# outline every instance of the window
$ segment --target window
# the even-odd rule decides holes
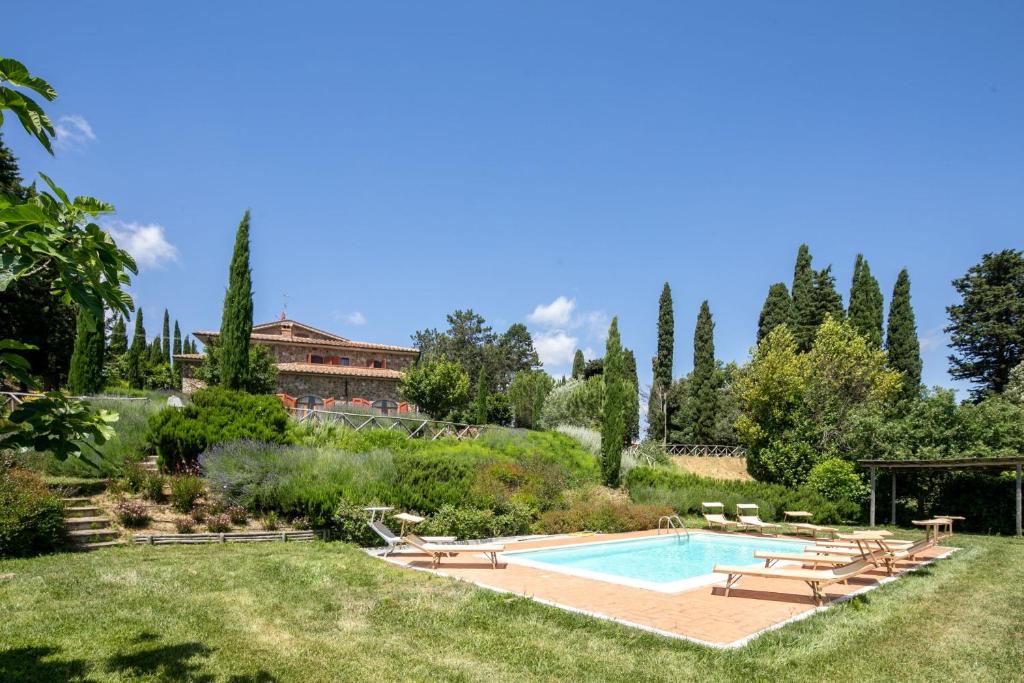
[[[372,367],[375,368],[383,368],[383,361],[379,360],[376,359],[372,361]]]
[[[340,360],[340,365],[345,366],[349,366],[350,364],[350,359],[347,357],[341,357]]]
[[[313,364],[325,364],[324,356],[314,354],[309,354],[309,362]]]

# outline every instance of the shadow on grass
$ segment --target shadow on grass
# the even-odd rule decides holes
[[[155,645],[130,654],[123,654],[108,658],[106,666],[107,670],[133,677],[150,676],[155,680],[169,682],[210,683],[217,678],[204,669],[205,662],[216,650],[198,642],[187,642],[170,645]],[[227,679],[231,683],[276,683],[277,679],[266,671],[261,670],[253,674],[236,674]],[[132,641],[139,644],[148,644],[158,640],[158,636],[150,632],[142,632]]]
[[[28,683],[58,681],[86,682],[91,680],[87,675],[90,665],[84,660],[76,659],[64,660],[55,658],[59,652],[58,648],[48,647],[26,647],[0,650],[0,681],[18,681]]]

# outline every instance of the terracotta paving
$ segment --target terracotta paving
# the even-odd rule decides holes
[[[474,583],[483,587],[517,594],[561,607],[655,631],[720,647],[740,646],[755,635],[794,619],[809,615],[816,609],[809,590],[803,582],[745,577],[725,596],[721,585],[707,585],[673,594],[653,591],[514,564],[500,562],[494,570],[485,559],[470,555],[444,559],[436,570],[431,570],[430,557],[412,550],[393,554],[388,560],[394,563]],[[506,550],[522,550],[657,535],[655,531],[621,534],[606,534],[542,539],[506,544]],[[834,584],[825,591],[831,603],[853,593],[878,586],[886,577],[885,570],[877,570],[850,580],[849,584]],[[902,562],[897,565],[897,574],[944,555],[953,549],[937,546],[923,553],[917,562]]]

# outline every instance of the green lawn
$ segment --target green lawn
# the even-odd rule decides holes
[[[719,651],[664,638],[421,573],[395,569],[344,544],[303,543],[119,549],[0,562],[0,573],[15,572],[14,579],[0,581],[0,681],[126,680],[201,681],[459,681],[735,680],[882,681],[886,680],[975,681],[1021,680],[1024,660],[1024,543],[1013,539],[957,535],[955,540],[965,548],[946,560],[846,604],[766,635],[741,650]]]

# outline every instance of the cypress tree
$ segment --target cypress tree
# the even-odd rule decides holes
[[[105,348],[105,340],[103,324],[84,308],[80,308],[77,316],[76,335],[68,378],[68,390],[75,395],[88,395],[95,394],[102,390],[104,382],[103,375],[103,363]]]
[[[130,388],[139,389],[144,388],[143,351],[146,346],[145,331],[143,320],[143,309],[139,308],[135,320],[132,343],[128,353],[125,369],[125,378]]]
[[[812,258],[807,244],[802,244],[799,248],[794,269],[793,282],[791,288],[793,314],[793,333],[800,351],[808,351],[812,344],[819,321],[817,317],[814,288],[814,272],[812,268]]]
[[[166,362],[166,360],[163,354],[163,347],[160,337],[155,337],[149,347],[147,361],[150,366],[154,366]]]
[[[108,347],[108,353],[111,358],[117,357],[127,352],[128,348],[128,340],[126,330],[125,319],[121,316],[117,316],[112,326],[110,340]]]
[[[601,434],[602,438],[602,474],[605,485],[615,488],[619,483],[622,450],[625,442],[626,430],[625,418],[626,392],[624,377],[624,361],[616,316],[611,323],[607,339],[603,374],[605,385],[605,396],[602,412]]]
[[[169,365],[171,364],[171,355],[172,351],[171,347],[170,326],[169,311],[165,308],[163,319],[162,334],[162,354],[165,362]]]
[[[488,418],[488,381],[485,367],[481,367],[478,377],[473,413],[473,420],[475,424],[482,425],[487,424]]]
[[[694,334],[694,367],[691,377],[690,385],[693,417],[692,433],[696,443],[710,443],[713,439],[717,410],[717,390],[715,378],[714,325],[707,299],[700,307]]]
[[[577,349],[574,356],[571,375],[573,379],[582,379],[585,366],[585,361],[583,353],[581,350]]]
[[[639,410],[640,408],[638,390],[639,383],[636,359],[634,353],[631,349],[623,348],[623,359],[624,377],[627,387],[625,410],[626,442],[631,443],[639,438],[640,420]]]
[[[174,325],[172,355],[177,355],[183,353],[183,348],[181,335],[179,325],[176,319]]]
[[[888,363],[890,367],[903,373],[903,381],[900,399],[914,399],[920,394],[922,362],[920,355],[920,346],[917,334],[915,316],[912,308],[910,296],[910,283],[908,271],[904,268],[899,273],[890,303],[888,319],[886,344],[888,355]]]
[[[772,330],[780,324],[786,324],[792,328],[793,324],[793,304],[785,284],[780,282],[771,285],[759,317],[757,336],[758,344]]]
[[[835,287],[835,279],[831,272],[831,265],[814,273],[813,284],[814,315],[812,333],[812,343],[818,327],[830,316],[837,320],[842,320],[845,314],[842,299]]]
[[[862,255],[858,254],[856,260],[849,298],[848,317],[851,324],[859,334],[867,339],[877,348],[881,348],[883,337],[883,313],[884,301],[878,282],[871,273],[869,265]]]
[[[220,332],[220,369],[222,386],[231,389],[245,389],[249,376],[249,349],[252,326],[253,305],[249,259],[249,232],[250,214],[247,209],[237,230],[233,255],[229,270],[229,281],[224,303]]]
[[[649,437],[660,439],[664,442],[667,438],[668,409],[667,398],[672,385],[674,345],[674,320],[673,303],[670,285],[666,282],[660,295],[657,328],[657,350],[652,362],[652,384],[647,413]]]

